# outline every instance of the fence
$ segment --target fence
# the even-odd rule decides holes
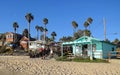
[[[120,58],[120,51],[110,51],[108,54],[108,59],[111,59],[112,57],[116,58]]]

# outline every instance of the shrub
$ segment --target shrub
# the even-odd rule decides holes
[[[0,49],[0,53],[2,53],[6,52],[6,46],[2,46]]]

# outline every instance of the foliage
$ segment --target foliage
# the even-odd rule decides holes
[[[63,56],[62,58],[62,56],[55,59],[58,61],[72,61],[69,59],[67,59],[67,56]]]
[[[90,16],[87,20],[87,21],[84,22],[84,26],[86,30],[87,28],[92,22],[93,20]]]
[[[0,53],[4,53],[6,50],[6,46],[2,46],[0,49]]]
[[[63,56],[60,57],[55,60],[60,61],[67,61],[80,62],[89,62],[102,63],[108,63],[108,61],[107,60],[99,59],[90,60],[90,57],[85,57],[87,58],[81,57],[75,57],[71,59],[68,58],[70,57],[65,56],[61,57]]]
[[[86,28],[87,30],[87,28],[89,25],[90,24],[86,21],[85,20],[84,27]]]
[[[17,22],[14,22],[13,25],[14,31],[16,34],[16,29],[20,27],[19,26]]]
[[[87,36],[91,36],[91,34],[90,30],[84,30],[84,35]]]
[[[64,36],[63,37],[59,39],[59,41],[64,42],[68,42],[73,41],[73,37],[69,36],[68,37]]]
[[[25,17],[28,22],[30,23],[34,18],[32,14],[31,13],[27,13]]]
[[[45,25],[48,24],[48,20],[49,19],[45,18],[44,17],[43,22]]]
[[[72,21],[72,25],[75,29],[79,26],[78,25],[76,21]]]
[[[57,36],[56,32],[54,30],[51,34],[52,38],[50,38],[54,41],[55,40],[55,36]]]
[[[114,44],[118,44],[120,41],[117,37],[112,43]]]
[[[28,29],[24,29],[23,33],[22,34],[23,36],[28,37]],[[30,34],[29,33],[29,35],[30,35]]]

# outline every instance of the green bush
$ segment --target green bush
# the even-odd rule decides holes
[[[0,49],[0,53],[2,53],[6,52],[6,46],[2,46]]]

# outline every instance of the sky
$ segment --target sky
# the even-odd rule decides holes
[[[50,37],[52,32],[55,31],[57,35],[56,37],[56,41],[58,41],[61,37],[66,36],[72,36],[73,34],[73,32],[72,21],[76,21],[78,24],[79,25],[77,29],[85,30],[83,23],[88,19],[86,18],[90,17],[94,20],[93,21],[89,28],[92,33],[92,36],[101,40],[104,40],[104,27],[103,18],[107,19],[106,20],[106,37],[111,41],[112,41],[116,38],[120,39],[120,0],[1,0],[0,3],[0,33],[10,32],[14,32],[13,25],[14,22],[17,22],[19,26],[18,30],[17,28],[17,33],[23,34],[22,33],[25,28],[28,28],[28,23],[25,17],[26,14],[31,12],[34,17],[34,19],[31,23],[30,28],[30,32],[32,37],[36,37],[36,32],[35,25],[44,26],[43,22],[43,18],[47,18],[49,22],[48,21],[47,27],[48,31],[47,36]],[[113,34],[116,33],[118,34]]]

